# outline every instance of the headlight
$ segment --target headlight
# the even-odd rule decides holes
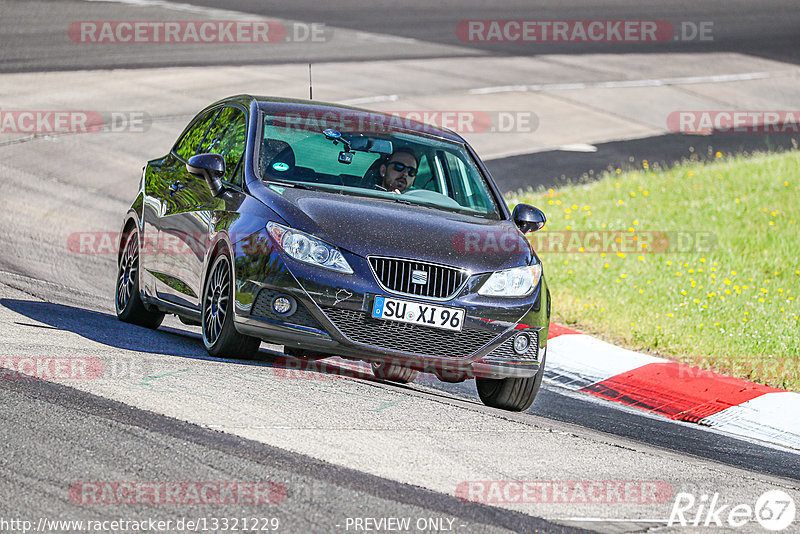
[[[478,291],[478,294],[483,296],[504,297],[523,297],[531,294],[539,282],[542,274],[542,268],[540,263],[537,264],[499,271],[494,272]]]
[[[269,222],[266,228],[285,253],[298,261],[352,275],[353,270],[338,249],[312,236],[294,229],[283,226],[273,222]]]

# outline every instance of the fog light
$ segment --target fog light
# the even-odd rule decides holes
[[[293,312],[295,307],[294,302],[290,297],[284,296],[278,296],[273,299],[272,303],[272,307],[275,312],[279,315],[289,315]]]
[[[530,339],[527,334],[518,334],[514,340],[514,351],[518,354],[522,355],[526,353],[529,348],[530,344]]]

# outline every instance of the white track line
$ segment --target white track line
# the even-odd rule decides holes
[[[753,72],[749,73],[683,77],[595,82],[584,82],[526,85],[510,85],[479,88],[468,90],[469,94],[489,94],[505,92],[530,92],[598,88],[618,88],[651,87],[678,85],[713,83],[722,83],[757,80],[782,77],[795,77],[800,73],[800,69],[782,71],[766,72]]]
[[[765,394],[702,419],[700,424],[705,424],[722,431],[745,436],[777,444],[797,450],[800,446],[800,394],[793,392],[777,392]]]
[[[211,18],[218,17],[228,19],[236,18],[243,20],[264,20],[264,16],[232,10],[199,6],[187,3],[174,2],[166,0],[84,0],[88,2],[101,2],[125,4],[140,7],[155,7],[174,11],[199,14]],[[409,44],[424,43],[424,41],[412,38],[352,30],[348,30],[354,33],[356,42],[391,42],[401,44]],[[297,22],[299,21],[275,17],[268,18],[284,22]],[[337,28],[325,24],[326,27]]]
[[[238,11],[200,6],[184,3],[172,2],[164,0],[84,0],[88,2],[100,2],[126,4],[141,7],[156,7],[176,11],[203,14],[211,17],[215,16],[222,17],[241,17],[243,16],[256,18],[251,14],[246,14]]]
[[[371,103],[386,102],[391,102],[399,100],[400,96],[396,94],[391,94],[389,95],[380,95],[368,97],[363,97],[344,100],[339,101],[340,104],[349,105],[359,105]]]

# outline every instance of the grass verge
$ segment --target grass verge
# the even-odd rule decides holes
[[[541,208],[549,218],[545,230],[529,236],[541,256],[553,299],[553,320],[594,334],[603,339],[699,367],[777,387],[800,392],[800,175],[800,151],[725,158],[707,163],[689,163],[664,171],[644,167],[640,171],[608,173],[598,182],[552,190],[507,195],[510,207],[523,201]]]

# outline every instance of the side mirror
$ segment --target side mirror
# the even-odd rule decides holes
[[[210,153],[211,154],[200,154],[190,157],[185,167],[189,173],[194,176],[205,180],[213,196],[219,196],[222,192],[224,188],[221,180],[225,173],[225,161],[222,155]]]
[[[526,204],[518,204],[514,209],[512,215],[514,222],[519,228],[524,233],[540,230],[546,223],[546,218],[543,212],[537,208]]]

